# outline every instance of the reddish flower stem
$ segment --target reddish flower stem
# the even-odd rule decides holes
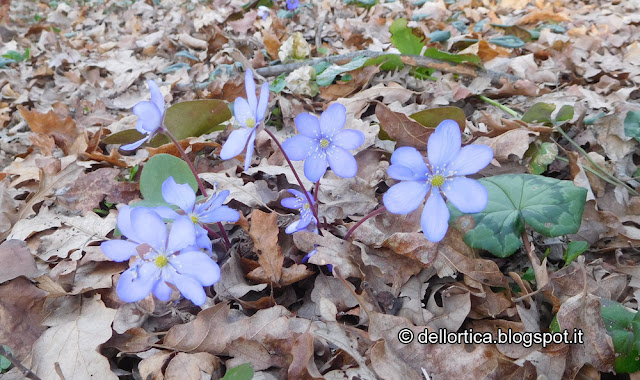
[[[368,219],[386,210],[386,208],[383,204],[383,206],[373,211],[364,217],[359,221],[352,227],[349,230],[346,235],[345,234],[344,240],[348,240],[351,235],[355,230],[357,228]]]
[[[319,210],[318,199],[318,194],[320,183],[320,181],[318,180],[315,185],[314,192],[314,207],[316,208],[316,212],[320,211]]]
[[[282,146],[275,135],[265,127],[264,130],[272,139],[276,144],[282,153],[290,167],[299,185],[302,189],[304,194],[308,201],[309,205],[313,205],[312,199],[308,193],[292,163],[288,157]],[[318,213],[315,206],[310,208],[315,218],[319,228],[319,234],[323,237],[322,232],[320,229],[320,220],[318,217]]]
[[[162,132],[169,137],[180,153],[183,159],[188,165],[193,174],[196,179],[199,188],[202,194],[206,199],[207,195],[208,197],[206,189],[202,181],[198,175],[194,165],[188,157],[186,153],[179,143],[169,130],[163,125],[162,128]],[[218,222],[217,224],[227,249],[231,249],[231,244],[224,228],[221,222]],[[208,227],[204,226],[205,229],[214,235],[215,239],[221,237],[217,234],[216,234]]]

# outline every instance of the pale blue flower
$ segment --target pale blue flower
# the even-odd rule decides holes
[[[137,148],[145,142],[150,140],[153,135],[162,124],[165,110],[165,105],[164,98],[157,85],[153,80],[149,79],[147,82],[151,96],[151,101],[139,101],[133,108],[133,113],[139,117],[135,127],[137,131],[147,136],[133,143],[122,145],[120,149],[127,150],[133,150]]]
[[[422,231],[430,241],[437,242],[443,239],[448,229],[449,211],[443,198],[443,194],[458,209],[464,213],[476,213],[481,211],[487,206],[488,196],[486,188],[477,181],[463,176],[476,173],[488,165],[493,157],[493,150],[486,145],[476,144],[466,146],[461,149],[461,134],[458,124],[452,120],[446,120],[440,123],[428,141],[427,151],[429,166],[425,162],[423,157],[414,147],[400,147],[392,154],[390,167],[387,172],[390,177],[402,181],[390,188],[383,196],[383,203],[390,212],[396,214],[407,214],[419,207],[424,198],[428,196],[421,218]]]
[[[172,291],[170,284],[174,285],[185,297],[197,305],[201,305],[207,300],[203,287],[212,285],[220,279],[220,268],[207,254],[194,249],[196,236],[194,224],[185,216],[178,217],[172,224],[169,232],[161,217],[149,208],[123,206],[120,210],[117,223],[118,228],[128,240],[112,240],[101,243],[101,248],[105,255],[117,262],[127,261],[134,256],[139,256],[129,269],[122,273],[116,287],[117,294],[124,302],[134,302],[144,299],[151,291],[161,301],[169,301]]]
[[[294,10],[298,7],[300,3],[299,0],[287,0],[286,2],[288,11],[289,10]]]
[[[289,192],[294,195],[294,197],[286,198],[281,201],[282,206],[292,209],[297,209],[300,213],[301,218],[287,227],[285,231],[288,234],[307,229],[311,226],[316,233],[317,229],[315,226],[316,220],[313,214],[312,208],[315,204],[310,205],[306,197],[302,192],[292,189],[288,189]],[[313,198],[311,194],[307,192],[310,198],[313,202]]]
[[[343,129],[346,121],[346,109],[342,104],[334,103],[328,107],[326,111],[321,114],[320,119],[308,113],[299,114],[294,121],[300,134],[288,139],[282,145],[290,160],[305,160],[304,167],[305,176],[312,182],[318,182],[326,172],[328,163],[334,173],[343,178],[351,178],[357,174],[357,162],[349,150],[357,148],[363,144],[365,137],[361,131],[350,129]]]
[[[246,149],[244,166],[244,170],[248,169],[251,163],[254,150],[254,144],[257,128],[263,120],[265,115],[269,97],[269,84],[265,82],[261,88],[259,102],[257,98],[254,79],[252,71],[250,69],[245,72],[245,86],[247,99],[238,97],[234,103],[234,115],[241,127],[231,132],[226,142],[224,143],[220,153],[220,158],[224,160],[230,159],[239,155]]]
[[[169,177],[162,183],[162,193],[164,200],[168,203],[179,207],[183,214],[187,216],[194,224],[196,233],[196,243],[198,247],[212,251],[212,244],[207,232],[203,225],[212,223],[223,222],[231,222],[236,223],[239,219],[239,212],[227,206],[222,204],[230,193],[228,190],[222,191],[215,195],[210,197],[206,202],[200,203],[196,203],[196,194],[189,184],[177,184],[173,177]],[[166,219],[175,220],[182,215],[168,207],[161,206],[153,209],[161,216]]]
[[[269,15],[270,11],[270,10],[268,7],[260,5],[261,6],[258,6],[257,16],[261,17],[264,20],[266,20]]]
[[[305,255],[301,261],[303,263],[307,263],[310,258],[317,253],[317,249],[312,250],[312,251]],[[333,272],[333,265],[331,264],[326,264],[327,268],[330,271],[328,272]]]

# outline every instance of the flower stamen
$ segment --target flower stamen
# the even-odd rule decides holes
[[[155,258],[154,263],[158,268],[162,268],[166,266],[168,263],[169,262],[166,256],[162,255],[159,255],[159,256]]]
[[[330,144],[330,143],[327,139],[323,138],[322,138],[319,143],[321,148],[326,149]]]
[[[254,118],[250,118],[246,120],[246,124],[248,128],[254,128],[256,124],[256,122]]]
[[[431,183],[433,187],[440,187],[444,184],[445,180],[445,178],[441,175],[437,174],[433,176],[431,180]]]

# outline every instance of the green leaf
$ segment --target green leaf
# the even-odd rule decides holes
[[[204,134],[224,129],[226,127],[222,123],[230,119],[232,115],[226,103],[220,100],[211,99],[209,100],[196,100],[177,103],[171,106],[166,110],[165,119],[165,126],[174,136],[178,140],[182,140],[188,137],[198,137]]]
[[[585,241],[572,241],[568,243],[567,250],[564,255],[565,265],[566,266],[570,264],[574,260],[581,254],[585,252],[589,247],[589,243]]]
[[[110,135],[102,139],[102,142],[106,144],[126,144],[134,142],[142,139],[145,135],[139,132],[135,129],[127,129],[129,130],[124,130]]]
[[[587,190],[576,186],[571,182],[541,176],[526,174],[506,174],[478,180],[488,190],[488,205],[481,213],[471,214],[476,225],[464,235],[464,242],[473,248],[486,250],[499,257],[509,257],[522,245],[521,235],[525,227],[525,222],[540,234],[553,237],[577,232],[580,226],[586,198]],[[462,215],[453,205],[448,204],[451,215],[450,223],[454,225],[455,219]]]
[[[555,119],[556,124],[571,120],[574,116],[574,107],[569,105],[563,105],[558,112]]]
[[[616,354],[615,365],[615,371],[618,373],[632,373],[640,370],[640,360],[636,360],[640,355],[639,349],[640,339],[640,314],[629,310],[619,303],[611,300],[601,298],[601,312],[603,321],[608,334],[611,336]]]
[[[145,201],[150,202],[155,205],[165,203],[162,193],[162,185],[165,180],[172,176],[178,184],[188,183],[195,192],[198,188],[197,181],[186,162],[178,158],[168,154],[159,154],[150,158],[143,168],[140,179],[140,191]]]
[[[317,75],[316,79],[316,83],[320,86],[327,86],[331,84],[337,75],[360,68],[365,64],[368,58],[363,56],[355,58],[350,62],[342,66],[337,65],[333,64],[321,73]]]
[[[442,51],[435,48],[428,48],[425,52],[424,56],[432,58],[446,61],[456,63],[469,63],[477,66],[482,68],[482,63],[481,59],[477,56],[472,54],[454,54]]]
[[[431,33],[428,36],[431,42],[440,42],[448,40],[451,36],[451,32],[449,31],[445,31],[439,30]]]
[[[407,27],[408,21],[402,17],[394,21],[390,27],[389,30],[392,35],[391,37],[391,41],[396,48],[403,54],[420,55],[421,51],[424,46],[422,39],[413,34],[412,29]]]
[[[552,163],[556,158],[558,154],[558,148],[556,144],[552,143],[544,142],[537,148],[529,164],[529,169],[532,174],[538,175],[542,173],[547,170],[548,165]]]
[[[535,104],[522,116],[521,120],[527,123],[552,123],[551,115],[556,107],[554,104],[548,103],[544,103],[540,102]]]
[[[442,107],[425,110],[415,113],[409,116],[411,118],[427,128],[432,128],[434,129],[444,120],[450,119],[456,121],[460,127],[464,128],[466,116],[461,108],[450,106],[446,107]]]
[[[252,380],[254,373],[251,363],[245,363],[233,368],[229,369],[221,380]]]
[[[287,75],[288,74],[284,73],[280,75],[270,84],[270,91],[276,93],[280,93],[286,86],[286,81],[285,79]]]
[[[404,68],[404,64],[402,61],[400,56],[396,54],[390,54],[388,55],[384,55],[368,59],[367,62],[362,66],[376,66],[381,65],[380,70],[391,71]]]
[[[518,48],[524,46],[525,42],[521,39],[515,36],[511,35],[506,35],[508,36],[503,36],[489,39],[488,42],[500,46],[510,48]]]
[[[10,50],[1,56],[4,58],[5,58],[13,60],[17,62],[20,62],[26,59],[26,56],[22,54],[17,51],[13,50]]]
[[[624,132],[627,137],[632,137],[639,141],[640,141],[640,110],[635,111],[628,111],[624,121]]]
[[[12,364],[7,358],[1,355],[0,356],[0,373],[3,372],[9,368]],[[2,346],[6,352],[13,353],[8,346],[4,345]]]

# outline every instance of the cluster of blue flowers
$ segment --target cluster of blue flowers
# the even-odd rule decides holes
[[[187,184],[179,184],[170,176],[162,185],[162,195],[168,206],[149,208],[124,206],[120,209],[117,224],[119,229],[128,240],[114,240],[103,242],[101,246],[104,253],[114,261],[124,261],[136,258],[121,276],[116,289],[120,298],[127,302],[135,302],[152,293],[160,300],[169,300],[172,293],[172,286],[197,305],[204,304],[206,297],[203,287],[213,285],[220,278],[220,269],[212,257],[212,244],[205,224],[224,222],[237,222],[240,213],[223,204],[230,191],[223,191],[198,203],[195,191]],[[420,222],[425,235],[431,242],[438,242],[445,237],[448,227],[449,213],[444,197],[463,213],[474,213],[482,211],[488,203],[487,191],[479,182],[464,176],[476,173],[489,164],[493,157],[492,149],[484,145],[470,145],[461,148],[461,134],[459,125],[454,120],[446,120],[439,124],[428,140],[427,159],[414,147],[400,147],[391,156],[388,176],[398,181],[383,196],[384,207],[391,213],[406,214],[416,210],[427,197]],[[299,134],[288,139],[280,146],[287,161],[304,161],[304,176],[317,186],[329,167],[338,177],[353,178],[358,170],[356,159],[349,151],[359,148],[366,138],[360,130],[344,129],[346,121],[346,107],[334,102],[318,117],[308,113],[299,114],[294,121]],[[256,135],[264,120],[269,100],[269,84],[263,83],[258,98],[252,70],[247,70],[245,77],[246,99],[239,97],[234,102],[234,116],[240,127],[231,133],[221,149],[220,157],[225,160],[233,158],[245,152],[244,169],[248,169],[252,162]],[[156,84],[148,80],[152,101],[142,101],[135,105],[133,111],[138,117],[136,129],[145,135],[143,139],[121,147],[130,150],[138,147],[164,128],[163,123],[165,108],[163,98]],[[302,190],[286,189],[293,197],[282,199],[281,206],[299,211],[300,219],[290,224],[285,231],[290,234],[304,230],[319,233],[317,199],[306,190],[292,167]],[[315,248],[304,257],[303,263],[316,253]]]

